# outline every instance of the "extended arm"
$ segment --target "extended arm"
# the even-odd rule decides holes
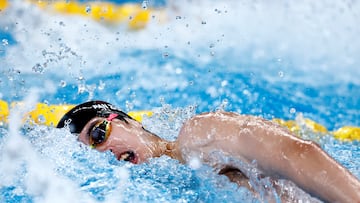
[[[322,199],[331,202],[360,202],[360,183],[358,179],[352,175],[349,171],[339,164],[317,145],[313,142],[303,140],[294,136],[286,129],[274,123],[258,117],[239,115],[234,113],[216,112],[196,116],[185,123],[179,134],[178,140],[182,153],[181,159],[186,161],[194,154],[198,154],[202,160],[206,162],[213,151],[219,151],[227,155],[250,163],[255,160],[262,171],[269,176],[278,176],[288,179],[292,181],[304,190]]]
[[[266,149],[261,153],[252,152],[249,158],[257,159],[262,168],[272,173],[276,173],[286,178],[291,180],[299,186],[310,193],[324,200],[331,202],[360,202],[360,183],[358,179],[352,175],[349,171],[339,164],[324,151],[315,143],[311,141],[306,141],[298,138],[289,133],[287,130],[272,123],[258,118],[253,118],[256,125],[248,125],[249,130],[254,134],[251,135],[247,134],[250,143],[251,142],[261,149]]]

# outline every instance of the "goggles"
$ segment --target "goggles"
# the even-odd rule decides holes
[[[106,119],[95,124],[90,130],[88,134],[89,136],[89,145],[93,148],[97,147],[96,146],[101,144],[105,142],[109,136],[111,132],[111,121],[119,115],[117,114],[111,113]]]

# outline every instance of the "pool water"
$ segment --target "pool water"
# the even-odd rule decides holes
[[[190,2],[186,1],[166,2],[154,6],[162,12],[153,15],[146,28],[132,32],[124,24],[108,25],[79,16],[68,16],[47,12],[25,2],[13,0],[6,10],[0,12],[0,89],[0,99],[7,101],[25,101],[28,108],[37,102],[52,104],[76,104],[93,99],[100,99],[113,103],[126,111],[137,110],[153,110],[155,115],[142,121],[146,128],[169,140],[175,139],[183,121],[199,112],[222,110],[255,115],[267,118],[297,119],[300,123],[303,118],[309,118],[324,125],[331,132],[345,125],[360,126],[360,79],[359,64],[360,42],[357,38],[360,33],[357,23],[360,4],[352,1],[332,2],[318,1],[292,2],[276,1],[270,4],[265,1],[224,1],[220,2],[204,1]],[[252,193],[229,182],[225,177],[216,175],[207,165],[183,165],[167,157],[156,158],[145,164],[135,165],[116,161],[110,153],[99,153],[84,146],[63,129],[21,123],[20,113],[29,109],[12,109],[9,124],[0,128],[0,178],[1,202],[219,202],[260,202]],[[360,145],[358,141],[342,142],[332,138],[331,133],[320,134],[302,129],[306,135],[320,144],[327,152],[359,178],[360,174]],[[308,195],[303,194],[303,201],[312,201]]]

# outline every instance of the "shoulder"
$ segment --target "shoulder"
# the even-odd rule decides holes
[[[251,117],[231,112],[207,112],[196,115],[184,122],[179,134],[180,138],[186,136],[187,138],[194,137],[193,139],[201,139],[205,137],[203,136],[209,137],[209,135],[217,134],[220,132],[226,132],[232,130],[235,128],[240,128],[246,124]]]
[[[263,121],[264,119],[255,116],[249,115],[244,115],[233,112],[215,111],[217,112],[208,112],[199,114],[194,116],[186,121],[185,120],[184,126],[196,126],[200,127],[204,125],[220,124],[223,125],[229,124],[232,125],[236,124],[237,125],[246,125],[255,121]]]

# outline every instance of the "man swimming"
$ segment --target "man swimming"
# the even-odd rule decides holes
[[[183,163],[188,163],[196,158],[204,163],[213,166],[218,173],[225,175],[232,181],[247,187],[252,191],[252,186],[246,181],[249,175],[245,166],[255,164],[262,175],[277,178],[288,179],[307,192],[324,201],[332,202],[353,203],[360,203],[360,181],[345,168],[339,164],[324,151],[315,142],[303,140],[293,135],[286,129],[272,122],[258,117],[227,112],[219,112],[205,113],[192,117],[183,124],[176,141],[170,142],[165,140],[145,129],[142,124],[107,102],[99,101],[91,101],[76,106],[63,116],[56,127],[68,127],[72,133],[77,134],[80,141],[99,151],[111,151],[118,160],[128,161],[135,164],[140,164],[152,158],[166,155],[178,160]],[[243,166],[221,161],[212,157],[218,154],[241,161]]]

